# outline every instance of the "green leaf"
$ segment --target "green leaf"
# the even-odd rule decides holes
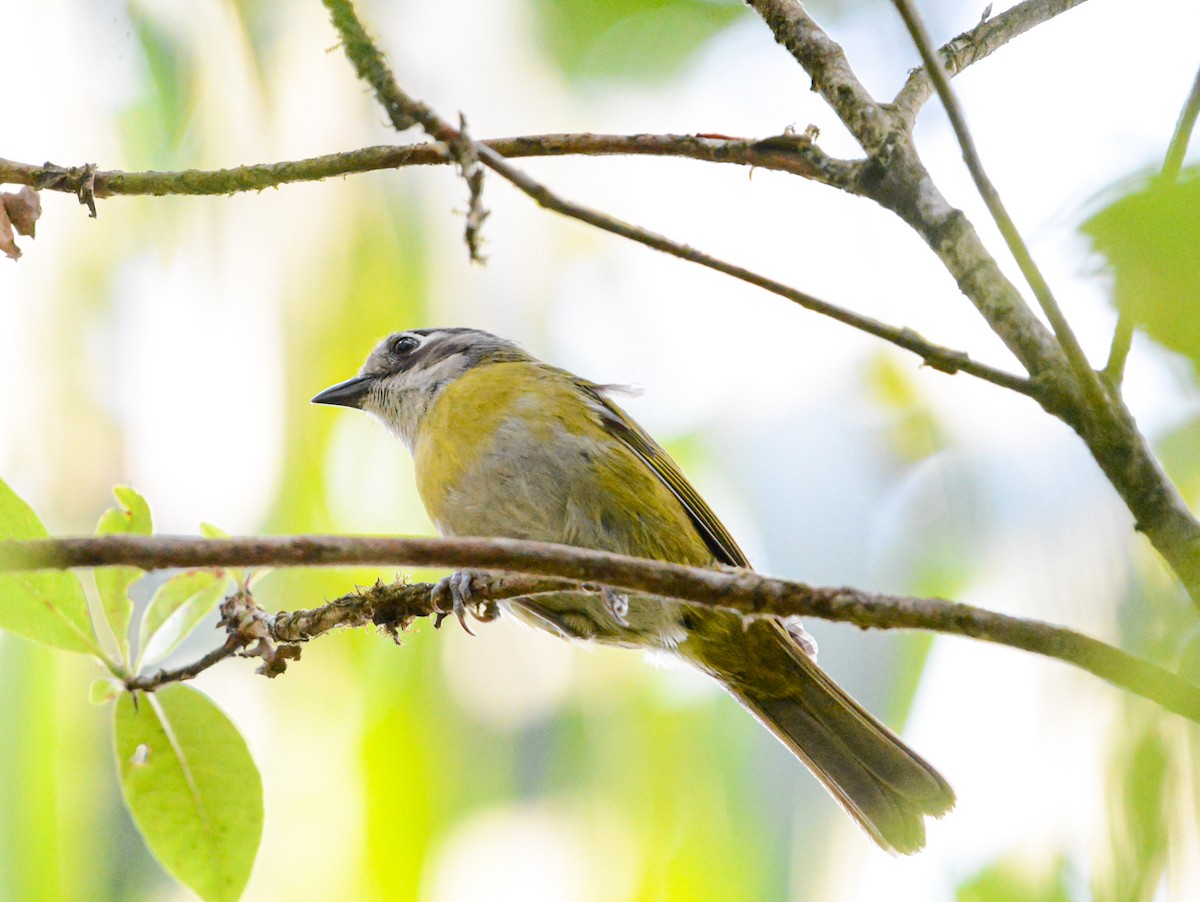
[[[144,497],[131,487],[118,485],[114,487],[112,491],[114,496],[128,516],[132,527],[125,531],[132,534],[147,535],[152,533],[152,520],[149,506]]]
[[[96,568],[94,574],[102,609],[116,639],[122,660],[129,663],[129,625],[134,605],[128,593],[129,587],[143,575],[144,571],[134,566]],[[152,520],[148,505],[144,498],[129,486],[116,486],[112,492],[119,506],[107,510],[101,517],[96,530],[97,535],[119,535],[124,534],[147,535],[152,534]]]
[[[185,572],[174,576],[158,588],[144,613],[139,632],[139,661],[151,661],[168,655],[221,600],[228,586],[228,578],[224,573],[204,570]]]
[[[263,818],[262,787],[259,772],[240,733],[223,712],[205,695],[183,684],[173,684],[157,691],[139,695],[136,708],[131,694],[122,695],[114,709],[114,743],[125,802],[149,849],[170,874],[209,902],[238,900],[250,876],[261,837]]]
[[[1187,356],[1200,368],[1200,307],[1196,302],[1200,288],[1200,166],[1183,170],[1178,180],[1167,183],[1158,178],[1143,179],[1086,222],[1081,229],[1107,259],[1114,276],[1115,301],[1117,308],[1140,326],[1159,344]]]
[[[931,406],[921,392],[910,366],[899,364],[895,355],[885,351],[874,355],[863,371],[865,390],[869,397],[889,418],[881,437],[896,457],[898,463],[911,464],[924,460],[945,449],[948,439]]]
[[[130,5],[125,11],[142,53],[143,75],[139,80],[147,92],[128,106],[122,117],[123,135],[128,153],[135,159],[160,160],[169,165],[186,156],[189,145],[197,140],[194,128],[189,133],[198,83],[194,44],[188,37],[186,26],[170,22],[167,17],[156,14],[152,6]]]
[[[209,539],[230,539],[230,534],[219,527],[207,522],[201,522],[200,531],[203,537]],[[245,571],[241,568],[224,568],[228,576],[238,585],[248,585],[249,581]]]
[[[563,72],[571,78],[588,79],[606,78],[626,81],[665,78],[676,72],[699,46],[745,13],[743,4],[732,0],[535,0],[534,9],[539,21],[540,43]]]
[[[1066,860],[1059,856],[1040,867],[1030,867],[1015,859],[1002,859],[991,863],[959,885],[956,895],[957,902],[1012,902],[1017,899],[1023,902],[1070,902],[1072,897],[1069,888],[1071,876]]]
[[[59,648],[104,657],[91,622],[84,593],[77,577],[68,571],[26,571],[0,574],[0,629]],[[47,537],[48,533],[30,507],[0,479],[0,539],[38,539]]]
[[[1200,496],[1200,416],[1194,416],[1176,425],[1169,431],[1155,440],[1155,447],[1162,465],[1185,498],[1193,504]]]
[[[1115,748],[1109,772],[1109,822],[1110,844],[1103,854],[1107,867],[1095,875],[1094,898],[1113,900],[1152,900],[1166,877],[1169,843],[1174,837],[1173,825],[1178,823],[1181,804],[1177,775],[1192,764],[1184,751],[1184,760],[1174,760],[1181,750],[1178,744],[1165,739],[1158,714],[1139,709],[1135,712],[1127,711],[1122,719],[1122,731]]]
[[[89,688],[89,702],[97,706],[105,704],[113,700],[122,692],[124,687],[121,682],[110,678],[98,678],[92,682]]]
[[[230,538],[230,534],[219,527],[207,522],[202,522],[199,526],[202,537],[209,539],[225,539]]]

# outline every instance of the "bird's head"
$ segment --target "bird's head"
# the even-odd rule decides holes
[[[312,399],[313,403],[359,408],[373,415],[412,448],[421,420],[439,394],[453,381],[474,368],[499,362],[532,360],[517,344],[484,331],[470,328],[435,328],[397,332],[382,340],[371,352],[357,376],[326,389]]]

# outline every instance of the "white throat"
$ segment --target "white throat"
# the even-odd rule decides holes
[[[420,422],[446,387],[470,367],[466,358],[463,354],[454,354],[416,371],[407,371],[384,379],[376,390],[372,391],[363,408],[379,420],[413,452]]]

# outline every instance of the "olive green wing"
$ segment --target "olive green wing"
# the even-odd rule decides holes
[[[689,482],[674,461],[660,445],[623,411],[602,393],[612,387],[599,385],[582,379],[575,379],[576,383],[594,402],[603,428],[630,449],[661,481],[682,505],[705,543],[719,562],[737,567],[750,568],[749,563],[744,553],[711,509]]]

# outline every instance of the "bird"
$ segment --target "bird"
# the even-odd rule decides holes
[[[698,567],[751,567],[744,552],[664,449],[611,399],[615,386],[595,383],[538,360],[514,342],[475,328],[410,329],[389,335],[371,351],[358,375],[318,393],[311,402],[362,409],[379,421],[411,451],[418,492],[434,525],[443,536],[499,537],[551,542]],[[953,807],[956,796],[944,777],[842,689],[815,662],[816,645],[795,621],[774,616],[749,617],[734,610],[653,596],[585,588],[506,599],[499,606],[519,620],[565,638],[669,653],[714,678],[806,765],[867,835],[889,853],[912,854],[926,844],[926,817],[940,817]],[[472,571],[463,571],[438,584],[452,597],[461,621],[470,593]]]

